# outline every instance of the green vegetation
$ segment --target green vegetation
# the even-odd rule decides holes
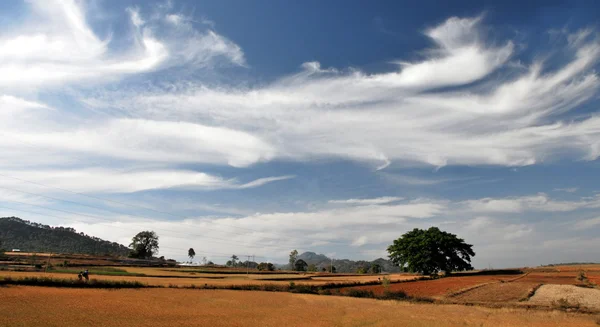
[[[274,265],[271,263],[261,262],[263,263],[258,264],[257,269],[260,271],[274,271],[275,269]]]
[[[46,277],[27,277],[17,278],[5,277],[0,280],[0,286],[7,285],[41,286],[54,287],[85,288],[142,288],[150,286],[137,281],[124,281],[102,280],[98,280],[92,279],[87,282],[83,282],[76,279],[65,279]]]
[[[24,252],[67,253],[126,256],[129,251],[126,247],[120,244],[103,240],[99,238],[87,235],[83,233],[78,233],[75,229],[67,227],[54,227],[32,222],[15,217],[0,218],[0,240],[2,240],[2,246],[7,250],[17,248]]]
[[[90,275],[96,275],[119,276],[132,276],[143,277],[147,275],[140,273],[130,273],[125,270],[117,268],[111,267],[95,267],[89,269]],[[65,268],[67,267],[59,268],[53,267],[47,271],[57,273],[73,274],[77,274],[83,269],[71,268]]]
[[[300,259],[296,261],[295,260],[294,266],[294,270],[297,271],[303,272],[307,270],[308,265],[304,260]]]
[[[129,253],[129,257],[133,258],[144,259],[148,259],[152,258],[154,254],[158,252],[159,246],[158,241],[159,237],[157,235],[154,231],[143,231],[136,234],[132,239],[132,243],[128,246],[131,248],[131,252]]]
[[[429,275],[443,271],[449,274],[453,271],[474,270],[470,264],[471,257],[475,255],[472,249],[472,245],[466,243],[455,235],[450,233],[444,232],[435,227],[432,227],[427,230],[418,229],[416,228],[411,231],[404,234],[391,245],[387,248],[391,261],[403,267],[407,266],[408,270],[414,272],[418,272]]]

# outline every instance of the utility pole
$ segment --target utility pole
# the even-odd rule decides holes
[[[332,257],[331,262],[330,269],[330,273],[333,273],[333,263],[334,259]]]

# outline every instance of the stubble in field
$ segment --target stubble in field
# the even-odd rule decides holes
[[[541,327],[554,326],[575,327],[596,326],[592,316],[561,312],[539,312],[516,309],[496,309],[450,305],[414,304],[403,302],[283,293],[230,291],[165,289],[119,290],[63,289],[39,287],[8,287],[0,290],[0,326],[30,326],[34,325],[53,326],[201,326],[391,326],[492,326],[496,327],[511,326],[526,326]]]

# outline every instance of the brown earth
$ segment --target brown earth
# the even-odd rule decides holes
[[[528,293],[539,284],[537,283],[515,281],[517,282],[495,283],[486,285],[471,290],[456,296],[452,297],[452,301],[463,302],[490,302],[494,303],[509,302],[516,302],[527,298]]]
[[[389,291],[393,292],[404,291],[408,296],[423,297],[439,297],[466,288],[485,283],[504,281],[513,279],[519,276],[511,275],[484,275],[482,276],[449,277],[433,280],[426,280],[411,282],[404,282],[389,285]],[[379,295],[383,294],[385,290],[382,285],[374,285],[370,286],[365,286],[347,287],[340,290],[345,293],[351,289],[366,290],[371,291],[375,294]]]
[[[120,290],[65,289],[38,287],[8,287],[0,289],[0,325],[9,327],[41,325],[46,326],[193,326],[355,326],[434,326],[438,327],[453,326],[490,326],[497,327],[520,326],[545,327],[550,326],[575,327],[596,326],[594,316],[556,311],[550,312],[515,309],[495,309],[479,307],[452,305],[414,304],[403,302],[283,293],[165,289]]]

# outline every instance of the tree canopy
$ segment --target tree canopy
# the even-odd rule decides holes
[[[289,257],[289,266],[291,270],[295,269],[295,263],[297,259],[298,255],[298,251],[294,249],[294,250],[290,252]]]
[[[129,245],[131,249],[130,257],[135,258],[140,258],[147,259],[151,258],[154,254],[158,253],[159,246],[158,241],[159,237],[157,235],[154,231],[143,231],[140,232],[132,238],[132,243]]]
[[[296,261],[295,260],[294,266],[294,270],[297,271],[306,271],[308,266],[308,265],[304,260],[300,259]]]
[[[411,231],[406,233],[396,240],[387,249],[391,261],[402,267],[406,267],[411,271],[426,274],[436,273],[442,271],[448,273],[455,271],[472,270],[471,261],[471,257],[476,254],[472,249],[472,245],[466,243],[463,239],[459,238],[454,234],[442,231],[436,227],[432,227],[426,230],[416,228]]]
[[[194,260],[192,259],[194,258],[196,254],[194,249],[193,248],[189,248],[188,253],[188,258],[189,256],[190,260]]]
[[[7,251],[16,248],[26,252],[39,252],[70,253],[103,255],[126,256],[131,252],[127,247],[117,243],[103,240],[99,238],[87,235],[69,227],[62,227],[58,226],[54,227],[33,222],[14,217],[5,217],[0,219],[0,238],[2,241],[2,247]]]

